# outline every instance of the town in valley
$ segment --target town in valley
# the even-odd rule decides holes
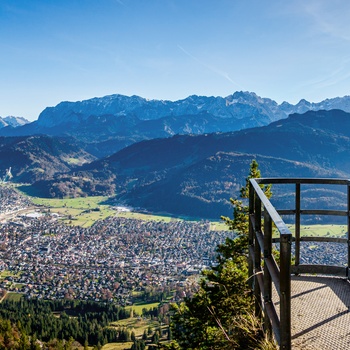
[[[2,275],[0,286],[5,291],[20,293],[29,298],[56,299],[73,299],[115,302],[122,306],[132,304],[134,293],[143,294],[148,298],[160,300],[166,296],[170,296],[175,300],[180,300],[195,289],[200,272],[215,263],[217,245],[224,242],[227,237],[234,237],[231,231],[212,230],[210,222],[206,221],[193,222],[174,219],[169,221],[147,221],[118,216],[118,212],[113,216],[97,221],[90,228],[63,224],[59,215],[44,208],[35,208],[28,197],[24,196],[10,186],[0,186],[0,203],[1,213],[0,244],[1,270],[7,272]]]

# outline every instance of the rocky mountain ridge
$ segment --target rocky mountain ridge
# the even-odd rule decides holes
[[[15,128],[30,123],[28,120],[22,117],[10,116],[9,116],[2,118],[1,116],[0,119],[0,128],[3,128],[8,126],[11,127]]]
[[[267,125],[278,120],[287,118],[290,113],[303,113],[309,110],[330,110],[335,108],[350,112],[350,96],[325,100],[319,103],[311,103],[302,99],[298,104],[294,105],[284,102],[280,104],[270,99],[260,97],[254,93],[240,91],[226,97],[189,96],[185,99],[176,101],[156,100],[150,100],[137,96],[113,95],[76,102],[61,102],[57,106],[46,108],[40,115],[37,121],[15,128],[4,127],[0,129],[0,135],[9,136],[44,134],[55,136],[68,136],[73,137],[85,145],[85,150],[99,157],[107,156],[135,142],[157,138],[171,137],[176,134],[199,134],[217,132],[226,132]]]
[[[272,99],[260,97],[253,92],[246,92],[240,91],[226,97],[210,97],[193,95],[181,100],[176,101],[162,100],[149,100],[135,95],[130,97],[118,94],[97,98],[74,102],[62,102],[54,107],[47,107],[39,116],[38,121],[38,125],[50,127],[65,123],[74,123],[81,119],[85,119],[91,116],[112,115],[119,117],[130,115],[136,117],[140,120],[153,120],[171,116],[194,115],[200,114],[204,112],[220,118],[227,118],[244,119],[248,117],[248,113],[252,112],[260,114],[265,116],[265,123],[284,118],[293,113],[304,113],[309,110],[320,110],[341,109],[350,113],[350,96],[339,97],[331,99],[327,99],[318,103],[312,103],[302,99],[295,105],[285,102],[279,105]]]

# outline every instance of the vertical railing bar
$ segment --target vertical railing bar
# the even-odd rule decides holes
[[[255,309],[255,315],[259,318],[261,318],[262,312],[262,307],[261,292],[259,284],[257,278],[257,274],[261,272],[261,249],[258,240],[254,233],[254,287]],[[261,232],[261,200],[259,196],[255,196],[254,204],[255,220],[255,232]]]
[[[348,252],[347,259],[347,277],[350,281],[350,271],[349,273],[350,267],[350,183],[348,183],[347,188],[347,209],[348,213],[347,218],[347,254]]]
[[[252,221],[252,218],[254,218],[254,200],[255,192],[253,187],[251,183],[249,181],[249,232],[248,241],[249,247],[255,248],[254,247],[254,229]],[[252,249],[248,249],[249,253],[248,266],[248,272],[249,276],[248,283],[250,288],[253,289],[253,278],[252,278],[254,271],[254,258],[252,254],[251,253]]]
[[[301,203],[301,192],[300,183],[296,183],[295,202],[295,266],[298,266],[300,263],[300,223]]]
[[[280,293],[280,305],[279,336],[279,340],[280,349],[291,350],[291,248],[293,239],[288,229],[275,213],[275,208],[271,212],[270,204],[257,185],[259,183],[268,183],[269,180],[273,183],[295,183],[295,254],[296,252],[295,263],[296,266],[300,264],[301,216],[302,212],[301,207],[301,184],[307,183],[347,185],[347,241],[348,245],[347,268],[347,278],[350,279],[350,180],[318,179],[255,179],[250,184],[250,192],[249,213],[252,219],[249,234],[251,256],[254,263],[254,273],[260,277],[260,284],[263,277],[263,287],[260,288],[256,276],[254,280],[255,310],[261,318],[261,294],[263,292],[264,306],[270,310],[272,295],[272,285],[271,276],[265,262],[262,272],[261,261],[261,250],[263,250],[264,259],[269,262],[268,258],[272,255],[272,230],[272,224],[274,221],[280,233],[280,281],[279,285]],[[269,317],[263,321],[266,332],[272,329]],[[259,236],[263,236],[264,248],[260,247],[256,233],[259,232]],[[264,207],[264,229],[262,233],[261,229],[262,217],[262,204]]]
[[[267,211],[268,210],[264,210],[264,259],[271,258],[272,254],[272,222],[271,217]],[[268,267],[266,263],[264,263],[264,303],[271,303],[272,299],[272,279]],[[264,317],[264,326],[265,330],[270,338],[272,335],[272,326],[269,318],[266,311]]]
[[[280,348],[286,350],[291,350],[291,244],[292,240],[290,235],[283,234],[281,235],[280,248],[280,288],[281,292],[280,299],[280,326],[281,336],[280,334],[281,341]]]

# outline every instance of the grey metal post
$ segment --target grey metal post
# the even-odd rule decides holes
[[[257,277],[257,273],[261,273],[261,250],[255,233],[254,235],[254,286],[255,308],[255,315],[260,318],[262,314],[262,307],[261,292]],[[261,200],[259,196],[255,196],[254,213],[255,211],[255,232],[261,232]]]
[[[300,213],[301,198],[300,183],[296,183],[295,210],[295,266],[298,266],[300,263],[300,217],[301,211]]]
[[[251,289],[253,289],[253,283],[254,265],[253,260],[254,258],[252,254],[252,250],[254,246],[254,229],[252,219],[253,221],[254,215],[254,203],[255,191],[250,181],[249,183],[249,235],[248,240],[249,248],[248,252],[249,256],[248,263],[248,268],[249,278],[248,282]]]
[[[348,254],[347,265],[347,277],[350,281],[350,184],[348,184],[347,187],[347,228],[347,250]]]
[[[280,337],[281,341],[280,348],[284,350],[291,350],[291,244],[292,240],[290,234],[282,234],[280,244],[280,293],[281,291],[280,300]]]
[[[272,254],[272,221],[270,215],[266,209],[264,212],[264,259],[271,258]],[[267,262],[264,265],[264,303],[272,303],[272,280],[271,275],[267,266]],[[264,324],[265,330],[269,336],[272,336],[272,326],[269,318],[265,310],[264,319]]]

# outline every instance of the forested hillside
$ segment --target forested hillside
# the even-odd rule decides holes
[[[85,165],[71,173],[61,175],[50,180],[32,184],[36,189],[48,197],[53,192],[58,196],[65,195],[64,188],[81,188],[82,179],[93,179],[105,193],[115,194],[117,201],[125,203],[133,207],[139,207],[152,211],[199,217],[217,218],[222,214],[227,215],[230,209],[229,198],[236,196],[244,178],[244,174],[252,159],[257,159],[265,177],[347,177],[350,170],[348,155],[350,151],[350,114],[339,110],[332,111],[308,112],[302,115],[296,114],[267,126],[228,133],[219,133],[200,135],[177,135],[171,138],[146,141],[134,144],[109,157]],[[332,200],[323,195],[320,200],[326,208],[334,200],[340,205],[344,205],[342,194],[337,194]],[[311,198],[315,193],[309,192],[305,198]],[[278,192],[273,198],[278,201]],[[93,195],[93,191],[85,193]]]
[[[110,323],[130,316],[129,312],[122,308],[110,303],[108,304],[96,303],[91,301],[85,302],[76,300],[74,301],[62,300],[58,301],[48,300],[26,300],[22,298],[20,301],[1,301],[0,306],[0,340],[1,345],[1,335],[3,344],[6,349],[13,348],[23,349],[38,348],[38,344],[35,339],[48,343],[53,343],[65,340],[65,342],[74,340],[84,345],[98,346],[99,347],[109,342],[123,341],[130,340],[130,331],[109,327]],[[14,347],[17,342],[18,347]],[[13,344],[11,348],[9,344]]]

